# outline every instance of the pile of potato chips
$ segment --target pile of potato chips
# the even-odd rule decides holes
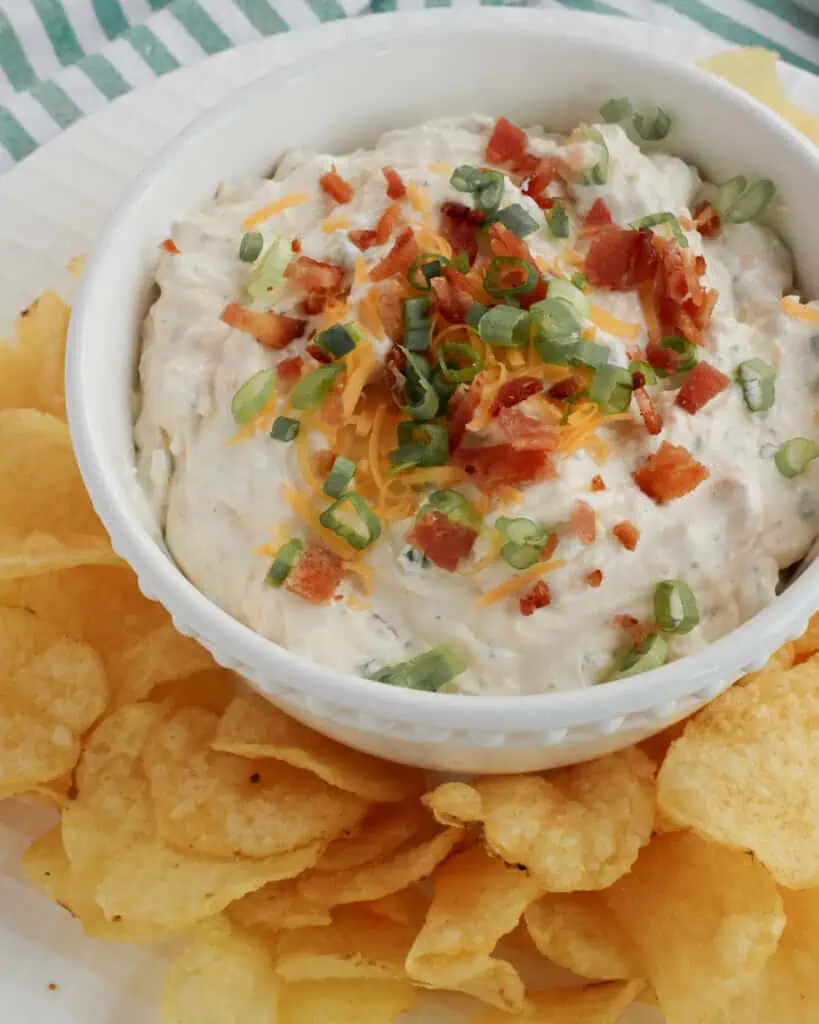
[[[262,701],[192,641],[176,633],[164,609],[141,596],[132,572],[115,557],[87,499],[68,441],[61,382],[68,309],[57,295],[47,292],[20,318],[19,346],[0,348],[0,541],[0,795],[53,802],[60,819],[25,854],[26,875],[98,939],[181,946],[167,973],[162,1010],[168,1024],[387,1024],[411,1007],[421,989],[440,989],[474,996],[478,1024],[499,1024],[511,1016],[531,1024],[614,1024],[633,1001],[656,1002],[670,1024],[816,1024],[819,1008],[819,617],[805,635],[689,721],[641,745],[579,766],[543,774],[431,784],[424,773],[349,750],[313,732]],[[577,985],[528,989],[512,960],[518,950],[574,973]]]

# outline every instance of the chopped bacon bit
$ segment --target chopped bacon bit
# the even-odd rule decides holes
[[[421,253],[421,249],[411,228],[408,227],[402,231],[389,251],[384,257],[369,273],[370,280],[375,282],[387,279],[391,277],[406,274],[411,264]]]
[[[573,534],[584,544],[588,546],[596,540],[596,516],[593,508],[584,501],[578,499],[573,506],[570,513],[570,523]]]
[[[524,593],[519,600],[519,607],[521,615],[526,616],[530,616],[537,610],[541,608],[546,607],[551,603],[551,593],[547,584],[542,580],[538,580],[531,588]]]
[[[652,277],[657,261],[657,255],[651,230],[645,228],[637,230],[612,227],[600,228],[593,237],[585,260],[585,274],[593,286],[619,291],[630,291]]]
[[[303,360],[301,356],[293,356],[283,360],[276,366],[276,374],[278,382],[282,385],[287,386],[293,384],[300,379],[303,366]]]
[[[255,312],[232,302],[227,304],[220,315],[220,319],[231,327],[251,335],[263,346],[274,349],[283,349],[304,332],[306,321],[285,316],[271,311],[263,312]]]
[[[534,200],[541,209],[548,209],[553,206],[554,200],[544,194],[546,189],[555,181],[559,181],[562,185],[567,186],[574,176],[569,166],[563,158],[556,156],[548,156],[540,158],[532,176],[524,188],[524,193]]]
[[[407,190],[404,182],[399,173],[389,166],[383,166],[382,173],[386,182],[388,198],[392,200],[398,200],[402,199],[406,196]]]
[[[453,201],[445,201],[441,207],[441,231],[443,236],[449,243],[455,254],[462,251],[466,252],[471,263],[476,257],[478,250],[478,226],[484,221],[484,216],[481,212],[473,210],[461,203]]]
[[[569,398],[578,393],[581,389],[581,385],[572,375],[555,383],[548,388],[547,395],[551,398],[561,400]]]
[[[593,477],[590,482],[590,489],[594,492],[606,491],[606,486],[602,476],[598,474]]]
[[[614,624],[625,631],[632,643],[636,646],[643,642],[648,636],[650,631],[647,625],[643,624],[635,616],[628,614],[620,614],[615,616],[613,620]]]
[[[500,164],[516,164],[526,155],[528,139],[524,131],[502,116],[497,119],[494,126],[486,147],[485,158],[489,163]]]
[[[173,254],[177,254],[181,251],[179,250],[172,238],[167,238],[161,243],[161,247],[166,251]]]
[[[325,364],[330,364],[333,360],[333,356],[327,351],[312,342],[306,346],[307,353],[320,363]]]
[[[558,534],[554,531],[550,532],[546,543],[541,552],[541,560],[548,560],[554,554],[559,542]]]
[[[484,382],[483,374],[479,373],[468,387],[459,386],[452,395],[448,404],[447,413],[450,422],[449,431],[449,442],[450,452],[454,452],[462,442],[467,427],[480,403],[483,392]]]
[[[542,383],[539,378],[528,376],[522,376],[515,379],[505,382],[499,389],[492,405],[491,415],[496,417],[502,408],[510,408],[517,405],[542,391]]]
[[[294,253],[301,253],[302,249],[302,245],[299,239],[294,238],[291,243],[291,248]]]
[[[322,545],[313,543],[309,545],[300,557],[286,579],[284,587],[316,605],[324,603],[332,597],[343,575],[343,563],[339,556]]]
[[[323,312],[326,307],[329,297],[325,292],[319,291],[315,291],[307,294],[301,301],[299,305],[300,311],[306,316],[313,316]]]
[[[474,301],[470,292],[464,287],[459,287],[458,280],[463,280],[463,276],[454,271],[446,273],[452,269],[446,266],[444,276],[434,277],[430,283],[431,287],[431,294],[434,301],[434,310],[450,323],[463,323],[466,315]]]
[[[360,230],[352,230],[348,232],[348,236],[351,242],[361,250],[365,251],[375,245],[377,240],[377,235],[375,230],[371,229],[364,229]]]
[[[581,221],[580,236],[586,236],[593,235],[602,228],[610,226],[614,223],[612,215],[605,201],[601,197],[597,197],[592,205]]]
[[[700,361],[693,368],[684,382],[676,398],[675,404],[691,414],[695,414],[713,398],[729,386],[730,381],[727,376],[706,361]]]
[[[691,455],[684,447],[663,442],[654,454],[649,456],[645,463],[632,473],[632,477],[641,491],[654,501],[661,504],[679,498],[692,491],[709,476],[708,469],[695,459]]]
[[[694,216],[694,225],[699,232],[703,237],[710,238],[716,236],[719,232],[721,228],[721,222],[718,214],[709,202],[703,201],[697,206],[693,212]]]
[[[660,323],[663,333],[685,337],[697,345],[702,344],[702,333],[708,327],[717,297],[717,291],[704,287],[702,280],[706,267],[704,258],[667,240],[656,238],[655,249],[661,259],[656,272],[654,295]]]
[[[527,244],[502,222],[496,221],[489,227],[489,240],[491,250],[494,256],[507,256],[527,260],[531,260],[531,253]]]
[[[339,427],[343,425],[344,421],[344,414],[342,396],[340,391],[335,391],[326,397],[321,406],[320,413],[321,418],[328,426],[335,427]]]
[[[400,206],[394,202],[386,208],[379,219],[375,229],[376,243],[380,245],[385,244],[391,236],[400,215]]]
[[[352,199],[354,192],[352,186],[340,176],[333,165],[331,171],[322,174],[319,180],[321,189],[334,200],[337,204],[346,204]]]
[[[297,287],[308,293],[318,292],[327,297],[339,294],[342,290],[344,278],[344,269],[334,264],[315,260],[309,257],[302,255],[290,262],[285,272],[285,277]]]
[[[603,578],[603,573],[599,568],[590,571],[583,577],[588,586],[596,589],[602,584]]]
[[[649,434],[656,435],[661,432],[663,425],[662,417],[644,387],[634,389],[633,394],[634,398],[645,426]]]
[[[378,298],[378,311],[387,337],[394,342],[399,342],[403,335],[403,304],[400,295],[392,289],[387,289],[380,292]]]
[[[311,455],[311,460],[316,473],[323,478],[329,475],[335,462],[336,457],[332,450],[325,448],[313,452]]]
[[[387,386],[399,404],[404,404],[405,398],[405,388],[406,380],[404,372],[406,368],[406,356],[398,344],[394,343],[387,352],[384,361],[384,374]]]
[[[620,543],[625,548],[630,551],[635,551],[640,535],[638,528],[629,519],[616,524],[612,529],[612,534]]]
[[[436,566],[451,572],[455,571],[461,558],[467,557],[471,552],[478,533],[475,530],[462,524],[454,523],[444,512],[434,511],[422,514],[417,520],[413,529],[407,536],[408,542],[423,551]]]
[[[548,451],[543,448],[520,448],[508,442],[495,445],[461,448],[454,452],[453,461],[463,467],[479,490],[488,494],[503,486],[518,487],[536,482],[555,474]]]
[[[681,360],[681,354],[669,347],[664,347],[655,341],[650,341],[646,348],[646,358],[649,363],[654,369],[667,374],[671,374],[677,371]]]
[[[556,425],[526,414],[519,407],[504,407],[496,415],[496,423],[501,432],[511,443],[515,449],[533,448],[551,451],[555,450],[560,439],[560,429]]]

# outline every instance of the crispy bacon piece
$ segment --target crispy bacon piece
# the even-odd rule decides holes
[[[501,165],[517,165],[527,154],[527,137],[524,131],[512,123],[505,117],[501,116],[496,121],[486,146],[485,157],[488,162]]]
[[[657,450],[639,467],[632,473],[632,477],[641,491],[658,504],[666,503],[681,497],[692,491],[710,475],[707,468],[699,462],[683,447],[663,442]]]
[[[597,588],[601,586],[603,579],[603,572],[598,568],[587,572],[584,579],[588,586],[593,588]]]
[[[545,195],[545,191],[553,182],[557,181],[563,186],[564,192],[568,190],[570,183],[575,176],[568,164],[564,159],[558,156],[548,156],[539,158],[531,177],[523,189],[524,193],[534,200],[541,209],[551,209],[554,200]]]
[[[648,627],[639,621],[635,616],[628,614],[620,614],[615,616],[613,620],[614,624],[625,631],[632,643],[636,646],[643,642],[648,636],[650,631]]]
[[[399,403],[403,405],[405,398],[405,382],[406,356],[398,344],[393,344],[387,352],[384,361],[384,376],[388,387]]]
[[[390,250],[378,264],[370,270],[369,279],[374,282],[385,280],[394,276],[405,275],[416,258],[421,255],[421,249],[411,228],[407,227],[401,232]]]
[[[399,200],[404,198],[407,192],[405,184],[399,173],[389,166],[383,166],[382,173],[386,181],[387,193],[388,198],[392,200]]]
[[[541,419],[528,415],[517,407],[505,407],[497,413],[495,422],[503,435],[509,440],[515,449],[535,448],[550,451],[555,450],[560,438],[560,429],[554,424],[548,423]]]
[[[579,500],[574,503],[570,513],[570,525],[573,533],[583,544],[588,546],[596,540],[596,516],[592,507],[584,501]]]
[[[451,572],[455,571],[460,560],[470,554],[478,533],[468,526],[452,522],[446,514],[438,511],[424,513],[418,518],[413,529],[407,536],[408,542],[424,552],[431,561],[437,566]]]
[[[590,489],[594,492],[606,491],[606,486],[602,476],[598,474],[593,477],[590,482]]]
[[[660,433],[662,429],[663,423],[662,417],[644,387],[634,388],[633,395],[644,424],[649,434],[656,435]]]
[[[331,471],[336,457],[332,450],[324,448],[313,452],[310,457],[313,467],[318,475],[323,478],[327,477]]]
[[[522,376],[505,382],[499,389],[493,402],[491,414],[496,417],[502,408],[510,408],[517,405],[542,391],[542,382],[538,378],[530,376]]]
[[[612,529],[612,534],[620,543],[625,548],[630,551],[635,551],[640,535],[638,528],[630,520],[625,520],[616,524]]]
[[[458,280],[464,278],[456,271],[445,273],[452,269],[446,266],[444,276],[434,277],[430,283],[434,310],[450,323],[463,323],[467,312],[473,304],[474,300],[470,292]]]
[[[302,249],[302,245],[300,239],[294,238],[291,243],[291,250],[295,253],[301,253]]]
[[[520,238],[504,224],[497,220],[489,227],[489,238],[490,248],[494,256],[512,257],[531,261],[531,253],[528,246],[524,240]]]
[[[681,388],[674,403],[690,414],[695,414],[714,397],[730,386],[730,379],[724,374],[706,361],[699,361],[688,375]]]
[[[287,577],[285,587],[311,603],[320,604],[327,602],[333,595],[343,575],[343,564],[341,558],[323,545],[312,543],[304,551]]]
[[[338,174],[334,164],[331,171],[325,173],[320,176],[319,183],[322,190],[338,204],[346,204],[352,199],[354,192],[352,186]]]
[[[580,236],[587,237],[596,233],[602,228],[612,226],[614,222],[612,215],[605,201],[599,196],[582,219],[580,230]]]
[[[716,236],[721,229],[721,222],[718,214],[709,202],[703,201],[693,210],[694,221],[694,225],[699,232],[703,237],[710,238]]]
[[[386,335],[392,342],[399,342],[403,336],[403,306],[401,297],[397,292],[391,289],[385,289],[380,292],[378,298],[378,311],[385,330]]]
[[[569,376],[556,382],[549,387],[547,394],[550,398],[561,400],[569,398],[576,394],[581,390],[581,385],[575,377]]]
[[[375,229],[376,237],[376,243],[380,245],[385,244],[389,239],[398,221],[400,214],[400,206],[396,203],[391,203],[384,211],[379,219]]]
[[[509,442],[487,446],[461,447],[452,454],[453,461],[464,468],[475,485],[483,492],[488,494],[503,486],[518,487],[533,483],[553,475],[554,471],[549,452],[544,448],[519,448]]]
[[[468,387],[463,385],[458,387],[451,397],[447,409],[447,414],[449,421],[449,442],[450,452],[454,452],[461,444],[467,427],[479,405],[483,394],[484,382],[484,375],[479,373]]]
[[[373,229],[360,229],[358,230],[352,230],[348,232],[348,236],[351,242],[355,245],[362,251],[365,251],[376,244],[376,231]]]
[[[290,262],[285,272],[285,277],[297,287],[309,294],[314,293],[320,293],[326,297],[337,295],[342,291],[344,279],[344,268],[328,262],[318,261],[306,256],[301,255]]]
[[[481,212],[473,210],[461,203],[453,201],[445,201],[441,207],[441,232],[443,236],[449,243],[455,254],[462,251],[466,252],[471,263],[476,257],[478,250],[478,227],[484,221],[484,216]]]
[[[295,384],[300,378],[303,365],[303,360],[301,356],[292,356],[281,361],[276,368],[276,374],[279,384],[286,387]]]
[[[671,348],[665,347],[654,341],[650,341],[646,348],[646,359],[653,368],[663,373],[670,374],[674,373],[678,369],[681,359],[681,354]]]
[[[227,304],[220,315],[220,319],[231,327],[251,335],[263,346],[273,349],[283,349],[304,332],[306,321],[285,316],[271,311],[255,312],[232,302]]]
[[[538,580],[535,584],[524,593],[519,600],[519,607],[521,615],[526,616],[530,616],[537,610],[541,608],[546,607],[551,603],[551,593],[547,584],[542,580]]]
[[[592,286],[619,291],[631,291],[652,277],[657,263],[657,255],[651,230],[644,228],[637,230],[611,226],[599,229],[592,239],[585,261],[585,273]]]
[[[299,307],[300,311],[306,316],[313,316],[323,312],[326,307],[329,298],[327,294],[323,292],[317,291],[308,293],[301,301]]]
[[[654,293],[660,325],[665,334],[682,336],[697,344],[702,344],[702,333],[708,326],[717,297],[716,291],[705,288],[701,280],[706,268],[704,258],[663,239],[655,239],[655,248],[660,258],[655,284]]]
[[[174,241],[170,238],[166,238],[161,244],[161,248],[168,252],[172,254],[178,254],[180,251]]]

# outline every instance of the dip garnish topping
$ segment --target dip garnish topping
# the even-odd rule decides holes
[[[819,457],[819,444],[809,439],[802,437],[794,437],[783,442],[779,447],[775,455],[775,464],[780,473],[786,477],[796,477],[805,472],[811,462]]]
[[[370,674],[369,678],[384,683],[405,688],[430,691],[437,691],[467,669],[469,662],[462,650],[453,646],[442,644],[407,660],[387,666]]]
[[[699,613],[695,597],[690,587],[684,580],[664,580],[657,584],[654,596],[654,607],[655,619],[660,630],[666,633],[687,634],[699,623]]]
[[[739,364],[736,371],[736,378],[742,390],[744,400],[749,412],[764,412],[771,408],[775,402],[776,384],[776,370],[769,364],[759,358],[752,358]]]

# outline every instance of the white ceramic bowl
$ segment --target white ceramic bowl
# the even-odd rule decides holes
[[[491,772],[535,770],[596,756],[640,740],[699,708],[747,671],[760,667],[781,643],[798,635],[819,603],[819,564],[812,564],[788,590],[753,619],[699,653],[640,676],[581,691],[528,696],[474,698],[414,692],[381,685],[310,663],[256,634],[221,610],[193,587],[170,559],[138,486],[134,467],[131,398],[141,325],[151,297],[158,246],[177,217],[208,200],[219,181],[269,172],[284,149],[296,145],[341,152],[372,141],[384,130],[438,116],[478,111],[563,130],[594,116],[603,98],[626,94],[639,103],[658,103],[676,115],[673,149],[717,180],[742,171],[772,177],[784,198],[777,224],[792,248],[806,293],[819,296],[819,235],[813,201],[819,181],[819,158],[808,143],[763,107],[714,77],[620,44],[578,34],[553,15],[520,10],[486,9],[382,17],[380,34],[361,43],[346,44],[304,65],[285,68],[246,88],[194,123],[143,172],[115,213],[90,262],[71,322],[67,378],[70,426],[84,479],[117,551],[135,568],[144,592],[167,606],[179,631],[197,637],[220,663],[241,673],[267,698],[324,733],[380,756],[442,770]]]

